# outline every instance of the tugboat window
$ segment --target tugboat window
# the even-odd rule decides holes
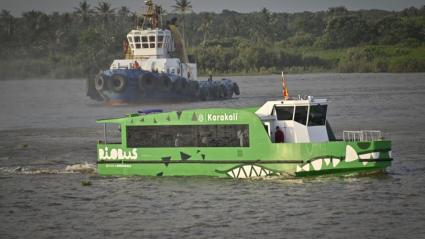
[[[279,120],[291,120],[293,119],[293,115],[294,107],[292,106],[288,107],[288,106],[283,107],[281,106],[276,106],[275,109],[278,121]]]
[[[141,40],[142,38],[142,42],[148,42],[148,38],[146,36],[142,36]]]
[[[315,106],[310,106],[310,110],[309,117],[308,126],[314,126],[325,125],[326,120],[327,106],[328,105],[313,105]]]
[[[295,112],[294,121],[295,121],[301,124],[306,125],[307,119],[307,115],[308,107],[306,106],[296,106],[295,108]]]
[[[140,36],[135,36],[134,39],[135,42],[138,43],[140,42]]]
[[[155,36],[149,36],[149,41],[151,42],[155,42]]]
[[[127,138],[127,147],[133,148],[136,147],[249,147],[249,125],[182,125],[178,126],[126,126]]]

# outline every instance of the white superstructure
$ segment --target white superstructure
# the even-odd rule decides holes
[[[274,136],[277,125],[284,132],[285,142],[288,143],[299,143],[322,142],[329,141],[326,125],[327,101],[326,99],[315,99],[309,96],[307,99],[296,99],[272,101],[268,101],[256,111],[256,113],[262,121],[272,141],[274,142]]]
[[[197,80],[197,67],[195,63],[188,63],[186,54],[184,51],[184,45],[181,38],[173,39],[173,33],[179,35],[177,30],[172,32],[168,29],[162,29],[158,27],[160,24],[159,19],[160,10],[158,10],[158,6],[153,5],[152,1],[146,1],[147,7],[142,27],[132,30],[127,34],[125,50],[126,59],[117,59],[112,62],[110,69],[141,69],[147,71],[162,73],[173,74],[191,80]],[[185,56],[179,56],[182,58],[173,57],[173,53],[177,50],[175,40],[180,40],[181,53]],[[151,25],[148,27],[145,25]]]

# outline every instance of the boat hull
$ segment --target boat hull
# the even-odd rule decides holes
[[[94,79],[88,79],[87,86],[87,96],[95,100],[102,101],[113,104],[149,102],[183,100],[189,101],[200,100],[206,100],[227,99],[232,98],[233,94],[239,95],[239,88],[237,84],[228,79],[209,81],[201,81],[189,80],[185,78],[170,74],[150,72],[138,69],[116,69],[114,70],[106,70],[100,73]]]
[[[103,175],[121,175],[130,176],[134,175],[145,176],[208,176],[234,178],[249,178],[285,175],[297,177],[332,174],[361,172],[382,171],[391,165],[391,141],[378,141],[356,142],[334,141],[336,142],[312,143],[291,143],[262,145],[261,147],[237,148],[165,148],[157,149],[153,148],[131,149],[124,148],[120,145],[98,143],[98,158],[105,158],[98,161],[98,174]],[[118,159],[120,155],[124,155],[126,159]]]

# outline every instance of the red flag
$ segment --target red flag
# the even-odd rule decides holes
[[[289,98],[287,86],[286,81],[286,77],[282,71],[282,91],[283,97],[286,101]]]

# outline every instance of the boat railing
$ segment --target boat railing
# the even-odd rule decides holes
[[[383,139],[382,134],[382,132],[378,130],[366,130],[354,131],[350,131],[344,130],[343,133],[343,140],[346,141],[372,141],[381,140]]]

